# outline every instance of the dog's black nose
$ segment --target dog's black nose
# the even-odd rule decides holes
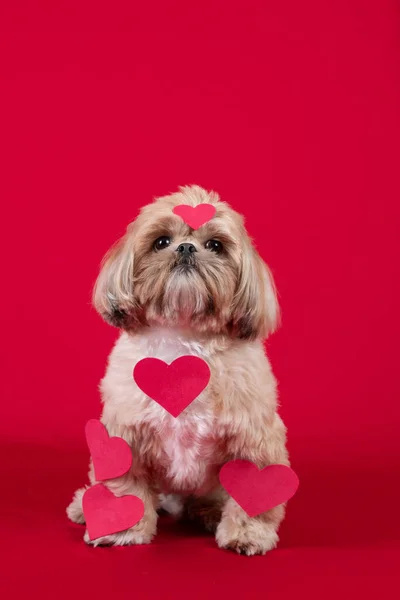
[[[189,255],[197,251],[194,245],[190,243],[183,243],[179,245],[177,249],[177,252],[183,255]]]

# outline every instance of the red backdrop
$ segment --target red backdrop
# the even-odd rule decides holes
[[[15,594],[34,590],[51,597],[60,581],[66,597],[86,592],[188,595],[245,594],[250,590],[299,591],[314,582],[307,595],[364,593],[364,597],[392,587],[400,535],[399,519],[393,508],[399,501],[398,471],[400,462],[398,353],[400,284],[399,279],[399,13],[395,2],[375,0],[204,2],[180,1],[93,3],[43,1],[1,6],[1,188],[2,204],[0,432],[4,491],[0,495],[4,550],[11,566],[5,577]],[[83,433],[85,421],[100,414],[98,386],[116,331],[101,322],[90,306],[90,292],[102,256],[143,204],[188,182],[214,189],[246,217],[249,230],[274,273],[282,304],[283,328],[268,341],[268,351],[280,383],[282,414],[289,429],[289,447],[302,487],[290,505],[279,551],[250,560],[217,550],[213,539],[165,523],[153,547],[93,551],[81,542],[82,530],[67,523],[63,512],[73,490],[85,481],[87,454]]]

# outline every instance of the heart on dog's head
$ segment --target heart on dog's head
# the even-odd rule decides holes
[[[174,207],[173,213],[181,217],[183,221],[193,229],[196,230],[209,221],[213,218],[216,212],[215,206],[211,204],[204,203],[198,205],[194,207],[187,205],[182,204]]]

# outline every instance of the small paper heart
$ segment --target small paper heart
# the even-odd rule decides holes
[[[199,228],[207,222],[211,220],[214,216],[216,212],[216,207],[210,204],[204,203],[205,204],[200,204],[194,207],[187,205],[182,204],[174,207],[173,209],[173,213],[181,217],[185,223],[195,230]]]
[[[290,467],[279,464],[270,465],[260,470],[252,462],[244,460],[234,460],[225,464],[220,470],[219,479],[221,484],[232,498],[237,502],[250,517],[254,517],[275,507],[289,500],[297,491],[299,484],[299,480],[296,474]]]
[[[103,536],[109,535],[123,531],[132,527],[142,519],[144,514],[144,505],[141,499],[133,495],[127,495],[119,497],[116,496],[102,484],[97,484],[87,490],[83,496],[82,505],[88,533],[90,540],[94,540]]]
[[[173,416],[176,417],[196,399],[209,383],[210,371],[208,364],[200,358],[195,356],[185,355],[173,361],[170,365],[157,358],[146,358],[138,362],[135,366],[133,373],[134,380],[138,386],[145,394],[158,403]]]
[[[87,422],[85,429],[87,443],[91,454],[96,481],[102,481],[119,477],[128,472],[132,464],[132,453],[130,448],[126,441],[119,437],[110,437],[105,426],[98,420],[92,419]]]

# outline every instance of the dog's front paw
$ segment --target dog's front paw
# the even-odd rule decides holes
[[[115,546],[136,545],[149,544],[151,541],[154,535],[139,533],[132,530],[126,530],[126,531],[101,537],[94,540],[90,540],[87,530],[84,535],[84,540],[88,545],[97,546]]]
[[[264,555],[266,552],[275,548],[279,540],[276,530],[271,523],[267,523],[254,519],[239,523],[233,519],[225,516],[217,527],[216,536],[216,540],[219,547],[225,549],[229,549],[248,556],[255,555]]]
[[[154,514],[146,516],[136,525],[133,527],[124,531],[102,537],[92,540],[89,537],[88,531],[85,532],[84,537],[84,541],[88,544],[94,546],[115,546],[136,545],[149,544],[156,533],[156,527],[157,517],[155,512]]]

